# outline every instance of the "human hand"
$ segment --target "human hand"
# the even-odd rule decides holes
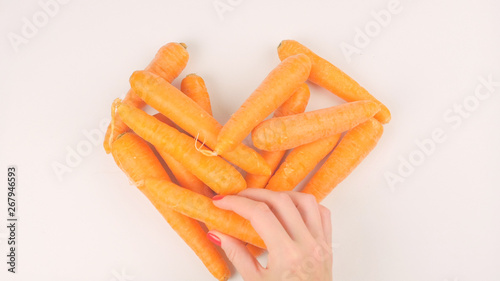
[[[221,247],[245,281],[332,281],[332,236],[330,212],[326,207],[318,204],[312,195],[295,192],[276,192],[268,190],[248,188],[237,195],[217,196],[213,198],[214,205],[222,209],[231,210],[250,221],[253,227],[266,244],[269,253],[267,267],[263,267],[247,249],[242,241],[214,230],[210,231],[208,235],[210,239]]]

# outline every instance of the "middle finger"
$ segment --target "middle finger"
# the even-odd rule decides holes
[[[288,194],[264,189],[260,189],[248,188],[238,194],[238,195],[266,203],[271,209],[293,240],[298,241],[313,238],[302,218],[301,214]]]

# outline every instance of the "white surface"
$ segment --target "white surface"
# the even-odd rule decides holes
[[[500,281],[499,169],[500,165],[500,87],[455,129],[443,119],[444,112],[474,93],[480,75],[500,81],[500,5],[498,1],[401,1],[402,10],[349,63],[339,47],[343,41],[352,45],[357,27],[364,28],[372,19],[371,12],[385,9],[390,1],[214,1],[235,4],[234,8],[218,17],[213,1],[69,1],[16,53],[8,38],[10,32],[20,34],[24,17],[30,18],[42,9],[36,1],[1,1],[0,6],[0,105],[0,183],[5,186],[7,165],[18,165],[19,234],[18,275],[6,274],[6,264],[0,266],[0,280],[213,280],[203,266],[119,170],[99,144],[59,182],[51,166],[54,162],[65,163],[66,147],[74,149],[86,139],[82,131],[98,129],[100,121],[108,117],[111,100],[127,92],[130,73],[146,65],[160,46],[169,41],[186,42],[191,58],[183,76],[194,71],[204,78],[211,94],[215,117],[223,124],[266,75],[279,61],[275,49],[282,39],[296,38],[351,75],[391,109],[393,117],[376,149],[323,203],[333,211],[334,248],[334,280],[349,281],[476,281]],[[404,158],[417,149],[415,141],[430,137],[435,128],[442,128],[448,138],[404,181],[391,190],[384,178],[386,172],[397,172],[400,155]],[[338,98],[314,86],[309,110],[339,103]],[[1,257],[6,255],[6,227],[0,227]],[[6,192],[3,188],[0,194],[0,217],[6,217]],[[134,278],[119,278],[123,271]],[[237,274],[232,280],[242,280]]]

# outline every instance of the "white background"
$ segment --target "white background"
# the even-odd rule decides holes
[[[500,3],[496,1],[420,1],[400,0],[401,10],[349,61],[340,48],[342,42],[355,46],[356,28],[364,29],[373,19],[371,13],[387,9],[389,0],[363,1],[193,1],[88,1],[74,0],[64,5],[30,38],[16,49],[9,39],[12,33],[22,35],[23,16],[30,20],[43,10],[37,2],[0,0],[0,183],[0,219],[6,217],[6,167],[12,163],[18,166],[18,275],[6,274],[7,228],[0,223],[0,280],[213,280],[202,264],[121,172],[99,144],[59,180],[51,167],[56,162],[66,164],[67,151],[87,141],[83,131],[99,130],[99,123],[109,117],[111,101],[127,92],[129,75],[135,70],[144,68],[162,45],[171,41],[187,43],[190,56],[189,64],[181,76],[195,72],[203,77],[211,94],[215,117],[223,124],[278,62],[276,47],[282,39],[297,39],[332,62],[353,77],[391,109],[393,118],[376,149],[323,203],[331,209],[334,234],[334,280],[343,281],[500,281],[499,171],[500,167],[500,86],[461,122],[446,122],[443,115],[474,94],[480,75],[500,82]],[[418,151],[415,141],[431,137],[433,130],[440,128],[446,133],[446,142],[439,144],[402,182],[391,188],[383,175],[397,173],[400,162]],[[312,86],[313,95],[307,110],[338,104],[340,100],[324,90]],[[217,14],[214,3],[231,3],[232,10]],[[243,280],[236,274],[232,280]]]

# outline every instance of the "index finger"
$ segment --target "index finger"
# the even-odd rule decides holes
[[[260,235],[269,251],[282,248],[285,243],[292,243],[292,240],[277,218],[266,203],[235,195],[227,195],[221,198],[216,196],[213,201],[214,205],[220,208],[233,211],[244,218],[249,220],[256,232]]]

